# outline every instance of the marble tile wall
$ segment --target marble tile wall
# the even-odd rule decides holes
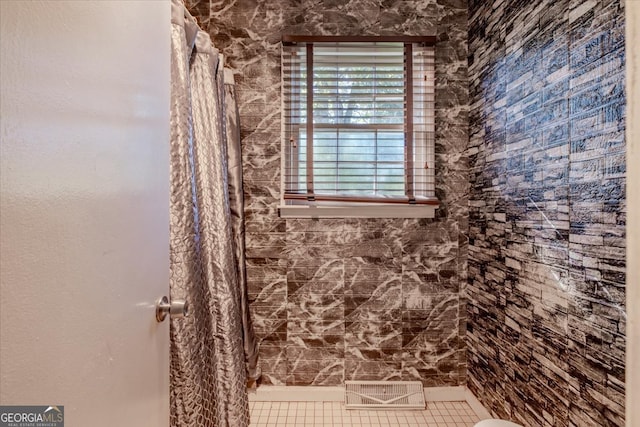
[[[620,0],[470,0],[469,9],[470,146],[469,155],[471,172],[468,306],[468,386],[496,415],[529,426],[624,426],[625,272],[625,180],[624,9]]]
[[[248,272],[252,314],[261,343],[260,359],[265,384],[292,385],[338,385],[349,379],[394,380],[421,380],[427,386],[459,385],[465,380],[465,307],[461,293],[466,284],[468,231],[468,161],[467,0],[276,0],[189,0],[186,4],[225,55],[227,64],[234,71],[239,99],[245,186]],[[280,186],[281,117],[280,72],[281,35],[288,34],[328,35],[438,35],[437,56],[436,114],[437,194],[442,202],[434,220],[395,220],[285,220],[278,217]]]

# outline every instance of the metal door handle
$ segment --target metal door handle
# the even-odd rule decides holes
[[[156,320],[160,322],[164,321],[168,313],[172,318],[188,317],[189,313],[189,303],[185,300],[174,300],[170,302],[169,301],[168,297],[164,296],[158,300],[156,304]]]

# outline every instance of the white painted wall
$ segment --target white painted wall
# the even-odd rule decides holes
[[[168,291],[168,248],[170,1],[143,1],[14,1],[0,0],[0,234],[0,404],[43,405],[64,405],[67,426],[169,426],[168,322],[157,324],[154,317],[154,300]]]
[[[627,276],[626,282],[628,319],[627,326],[626,397],[626,421],[628,427],[640,427],[640,266],[640,107],[640,20],[640,0],[627,0],[625,4],[626,14],[626,71],[627,75],[626,88],[627,107],[626,126],[627,161]]]

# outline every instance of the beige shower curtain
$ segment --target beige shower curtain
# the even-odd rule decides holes
[[[179,0],[172,0],[171,138],[170,263],[170,290],[172,299],[187,299],[191,308],[189,317],[171,322],[171,425],[183,427],[248,426],[249,420],[246,386],[248,377],[256,376],[257,348],[248,311],[244,270],[244,240],[242,211],[241,172],[236,163],[240,147],[233,134],[237,125],[237,110],[234,104],[225,107],[225,92],[222,69],[218,53],[207,34],[202,32]],[[227,151],[227,133],[231,133],[229,153]],[[229,158],[234,166],[229,169]],[[228,119],[227,111],[233,112]]]

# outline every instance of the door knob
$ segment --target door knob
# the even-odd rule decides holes
[[[188,317],[189,313],[189,303],[185,300],[174,300],[170,302],[169,301],[168,297],[164,296],[158,300],[156,304],[156,320],[160,322],[164,321],[168,313],[172,318]]]

